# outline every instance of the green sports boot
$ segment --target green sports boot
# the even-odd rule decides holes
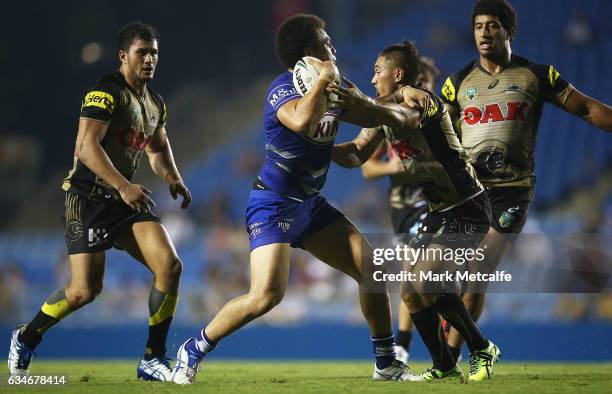
[[[474,381],[479,382],[492,377],[494,363],[498,361],[501,356],[501,353],[498,347],[489,340],[489,345],[485,350],[470,353],[469,362],[470,369],[469,370],[469,381]]]

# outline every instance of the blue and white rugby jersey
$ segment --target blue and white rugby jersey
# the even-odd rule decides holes
[[[301,97],[292,84],[292,72],[286,72],[277,77],[270,85],[264,109],[263,124],[264,122],[266,158],[259,174],[259,178],[267,188],[278,193],[295,199],[304,200],[316,195],[324,185],[331,160],[331,155],[339,125],[340,110],[330,110],[325,113],[315,130],[307,135],[297,133],[284,126],[277,117],[277,112],[280,107],[287,102]]]

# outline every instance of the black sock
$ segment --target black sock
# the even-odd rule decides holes
[[[159,358],[164,359],[166,354],[166,349],[165,345],[167,336],[176,308],[178,300],[178,296],[164,293],[152,287],[149,297],[149,310],[150,314],[149,323],[149,335],[146,346],[144,358],[148,360],[155,358]]]
[[[449,348],[456,362],[458,361],[461,354],[461,347],[457,348],[449,345]]]
[[[461,298],[456,294],[442,294],[438,299],[436,304],[440,313],[462,336],[471,352],[483,350],[488,347],[489,342],[481,333],[479,329],[467,311]]]
[[[33,319],[18,336],[19,341],[26,345],[30,350],[34,350],[37,345],[41,342],[43,334],[50,328],[68,315],[73,311],[70,306],[66,297],[65,288],[62,287],[53,292],[46,300],[41,308]]]
[[[153,326],[149,326],[149,336],[147,341],[145,354],[144,359],[148,361],[154,358],[165,358],[166,353],[166,349],[165,345],[168,331],[171,324],[172,318],[166,318],[163,322]]]
[[[401,346],[408,352],[411,344],[412,336],[412,331],[408,330],[398,330],[396,338],[396,345]]]
[[[413,322],[419,333],[431,356],[433,363],[433,367],[442,371],[447,371],[451,369],[455,366],[454,360],[442,333],[437,308],[433,305],[416,312],[410,314]]]
[[[56,319],[46,314],[40,310],[33,319],[18,336],[19,341],[26,345],[30,350],[34,350],[37,345],[42,341],[42,333],[59,321]]]

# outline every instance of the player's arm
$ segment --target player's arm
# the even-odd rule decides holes
[[[377,179],[382,177],[396,174],[405,171],[405,168],[397,155],[393,155],[388,161],[383,160],[385,150],[383,143],[379,148],[370,158],[370,159],[361,166],[363,177],[367,179]]]
[[[334,63],[330,61],[323,62],[319,61],[309,60],[315,67],[319,73],[319,77],[311,89],[301,98],[291,100],[282,105],[277,112],[277,117],[284,126],[297,133],[309,133],[315,130],[327,108],[327,98],[325,94],[326,89],[329,83],[337,79],[338,71]]]
[[[421,112],[416,109],[410,108],[408,103],[394,104],[387,104],[378,102],[372,98],[365,95],[350,81],[344,79],[349,88],[345,88],[335,83],[330,84],[327,89],[331,93],[336,94],[339,98],[333,102],[339,107],[349,113],[353,112],[367,114],[361,119],[363,123],[355,123],[361,126],[370,128],[385,125],[390,127],[395,130],[420,129]]]
[[[376,128],[364,128],[354,140],[339,144],[334,145],[332,153],[332,160],[337,164],[345,168],[352,168],[360,166],[368,160],[381,145],[385,138],[382,128],[378,127]]]
[[[116,169],[108,156],[102,147],[101,142],[108,130],[108,123],[93,119],[82,117],[79,121],[79,126],[75,150],[75,154],[79,161],[118,191],[124,202],[133,209],[148,211],[151,205],[156,205],[148,195],[150,191],[141,185],[131,183]]]
[[[149,160],[150,165],[154,173],[165,181],[169,186],[170,193],[175,200],[179,194],[183,197],[181,208],[185,209],[190,205],[192,198],[190,191],[184,183],[176,166],[169,140],[167,136],[165,126],[160,126],[155,132],[145,150]]]
[[[425,91],[408,86],[404,86],[396,90],[389,95],[377,97],[375,101],[381,104],[397,104],[406,103],[409,108],[420,110],[426,108],[428,104],[429,96]]]
[[[591,124],[606,131],[612,131],[612,107],[586,95],[574,88],[572,88],[566,101],[562,106],[563,109],[569,113],[579,117]]]

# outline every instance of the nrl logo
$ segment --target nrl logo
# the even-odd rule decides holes
[[[292,220],[294,219],[280,219],[277,224],[281,231],[286,232],[290,229]]]
[[[473,101],[473,100],[478,94],[478,88],[474,88],[474,87],[472,88],[468,88],[466,92],[466,97],[467,97],[469,101]]]

